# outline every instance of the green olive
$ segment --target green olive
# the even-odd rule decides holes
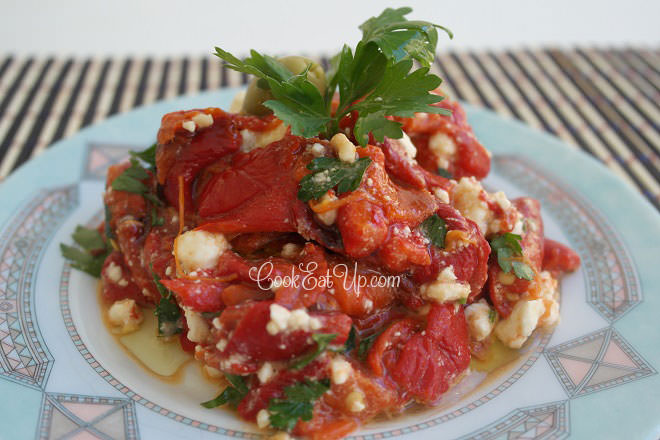
[[[302,73],[311,63],[311,66],[307,74],[308,80],[318,89],[321,94],[325,94],[326,84],[325,72],[322,67],[308,58],[300,56],[289,56],[278,59],[288,70],[295,74]],[[242,111],[244,113],[256,115],[266,115],[272,111],[263,105],[263,102],[273,98],[270,90],[264,89],[259,86],[259,81],[256,77],[250,81],[243,104]]]

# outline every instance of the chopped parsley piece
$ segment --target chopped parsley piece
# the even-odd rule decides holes
[[[114,232],[112,230],[110,225],[111,221],[111,212],[109,207],[106,203],[104,206],[104,232],[107,240],[109,241],[115,238]]]
[[[497,317],[497,312],[493,309],[491,309],[490,308],[488,317],[490,322],[493,323],[494,323]]]
[[[530,266],[519,260],[523,257],[521,242],[521,236],[513,233],[504,233],[490,240],[491,251],[495,252],[499,266],[505,273],[509,273],[513,270],[514,274],[520,279],[533,280],[534,276],[534,272]]]
[[[460,298],[457,302],[457,303],[462,304],[466,304],[468,299],[467,297],[465,298]]]
[[[160,300],[154,311],[154,313],[158,321],[158,335],[166,337],[174,335],[182,332],[181,311],[173,297],[172,292],[165,287],[160,281],[160,279],[156,273],[152,269],[153,279],[157,289],[161,296]]]
[[[421,229],[424,234],[430,241],[435,247],[443,248],[445,244],[445,239],[447,232],[446,224],[444,220],[436,214],[433,214],[426,219],[421,225]]]
[[[322,136],[328,138],[339,131],[339,121],[354,110],[359,113],[354,130],[355,137],[361,145],[366,145],[370,133],[379,141],[383,141],[384,136],[400,139],[403,135],[401,124],[388,118],[392,116],[411,117],[417,112],[449,114],[448,110],[432,105],[442,100],[441,96],[429,93],[440,85],[441,79],[429,71],[434,58],[438,39],[437,29],[442,29],[452,38],[451,32],[440,26],[424,21],[410,21],[404,17],[412,11],[410,8],[388,9],[376,17],[372,17],[360,26],[363,33],[361,40],[353,50],[346,45],[332,60],[332,68],[328,75],[328,85],[324,94],[306,77],[311,66],[304,71],[296,74],[290,71],[276,59],[252,50],[249,57],[242,60],[216,46],[214,54],[225,62],[228,68],[256,76],[260,88],[271,91],[273,99],[262,103],[274,112],[275,116],[291,127],[292,134],[305,137]],[[337,91],[339,98],[337,109],[333,112],[331,103]],[[413,70],[413,60],[419,62],[420,68]]]
[[[313,334],[312,339],[316,342],[317,346],[316,349],[307,354],[304,355],[296,360],[290,367],[295,370],[299,370],[303,368],[309,364],[317,357],[327,349],[330,342],[336,338],[337,334]]]
[[[313,416],[314,402],[330,389],[330,383],[328,379],[317,381],[306,379],[303,382],[299,382],[284,389],[285,399],[271,399],[269,403],[268,410],[270,413],[270,424],[275,428],[284,430],[289,432],[295,427],[299,420],[307,421],[311,420]]]
[[[225,377],[230,384],[216,397],[214,399],[201,403],[201,406],[209,409],[228,404],[235,409],[249,391],[242,376],[225,373]]]
[[[437,174],[443,177],[448,179],[452,179],[453,177],[452,175],[447,169],[439,167],[437,170]]]
[[[102,235],[95,229],[91,229],[78,225],[72,235],[73,240],[81,248],[66,245],[61,242],[60,247],[62,256],[69,261],[72,267],[87,273],[96,278],[100,277],[103,264],[111,250],[103,239]]]
[[[373,345],[375,341],[381,332],[378,332],[361,339],[358,345],[358,358],[364,359]]]
[[[344,343],[343,353],[347,353],[353,350],[356,346],[356,338],[357,332],[355,328],[356,327],[352,325],[347,339],[345,345]]]
[[[304,202],[314,199],[318,199],[331,189],[337,186],[337,194],[353,191],[358,187],[362,179],[364,172],[371,163],[371,159],[366,157],[358,159],[353,163],[349,163],[343,162],[338,159],[329,157],[319,157],[312,160],[306,167],[313,172],[301,178],[298,194],[298,198]]]
[[[155,143],[148,148],[142,151],[138,152],[133,151],[129,151],[129,153],[133,158],[142,160],[146,163],[153,169],[155,169],[156,163],[156,152],[157,144]]]
[[[152,206],[151,215],[151,225],[152,227],[165,225],[164,224],[164,218],[159,216],[157,210],[155,206]]]
[[[156,205],[162,205],[162,203],[151,191],[149,187],[142,182],[150,176],[146,169],[140,165],[139,161],[133,157],[130,160],[131,166],[125,170],[123,173],[113,180],[111,186],[113,190],[124,191],[140,195],[151,202]]]

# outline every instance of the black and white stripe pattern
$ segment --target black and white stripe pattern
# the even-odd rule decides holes
[[[452,96],[493,110],[504,116],[519,119],[531,126],[551,133],[602,161],[616,174],[643,193],[656,208],[660,209],[660,51],[654,48],[610,50],[586,48],[573,50],[519,50],[492,52],[454,52],[440,55],[433,68],[444,80],[443,88]],[[246,76],[223,67],[219,61],[211,57],[98,59],[65,59],[6,56],[0,59],[0,179],[56,141],[71,135],[83,127],[102,120],[109,116],[160,100],[203,91],[246,84]]]

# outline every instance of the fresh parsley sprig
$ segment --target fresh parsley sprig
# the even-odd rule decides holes
[[[152,274],[154,283],[161,297],[159,302],[154,311],[158,321],[158,335],[165,337],[171,336],[182,332],[181,311],[176,302],[171,291],[164,286],[160,281],[160,277],[154,272],[152,267]]]
[[[63,257],[68,260],[72,267],[85,272],[96,278],[100,277],[103,264],[111,249],[97,229],[91,229],[78,225],[71,237],[79,247],[70,246],[62,243],[60,245],[60,250]]]
[[[421,225],[421,229],[424,234],[430,241],[433,245],[440,248],[444,248],[447,231],[446,222],[440,217],[436,214],[433,214],[426,219]]]
[[[298,198],[304,202],[314,199],[318,199],[331,189],[337,186],[337,194],[353,191],[359,186],[366,168],[370,165],[371,159],[367,157],[361,158],[352,163],[347,163],[335,158],[327,157],[319,157],[312,160],[306,167],[313,172],[302,178],[299,185]]]
[[[285,399],[271,399],[269,403],[268,410],[270,414],[270,423],[272,427],[290,432],[295,427],[299,420],[307,421],[311,420],[313,416],[314,402],[330,389],[330,382],[326,379],[315,381],[306,379],[302,382],[299,382],[284,389]]]
[[[294,370],[299,370],[303,368],[309,364],[328,348],[329,344],[336,338],[337,334],[333,333],[331,334],[314,334],[311,336],[314,341],[317,345],[315,349],[295,360],[289,367]]]
[[[534,272],[530,266],[522,261],[523,256],[521,242],[522,238],[519,234],[505,233],[495,237],[490,240],[490,245],[492,250],[496,255],[498,264],[504,273],[509,273],[513,270],[514,273],[519,279],[534,280]]]
[[[162,206],[162,202],[143,181],[151,176],[149,173],[134,156],[130,160],[130,166],[116,178],[112,182],[111,187],[113,190],[124,191],[140,195],[155,205]]]
[[[242,376],[225,373],[225,376],[230,385],[229,385],[215,398],[200,404],[202,406],[209,409],[228,404],[235,409],[238,405],[248,393],[248,388],[243,377]]]
[[[241,60],[223,49],[216,47],[215,55],[224,60],[228,68],[257,76],[259,87],[269,90],[274,98],[264,103],[277,117],[290,126],[293,134],[307,137],[320,136],[328,138],[339,131],[339,121],[355,109],[358,113],[354,134],[360,145],[366,145],[371,134],[379,141],[383,141],[384,137],[401,138],[403,134],[400,123],[390,120],[392,116],[409,117],[418,112],[449,114],[448,110],[433,105],[444,98],[428,92],[440,86],[441,79],[430,72],[429,68],[434,58],[438,38],[437,29],[442,29],[452,38],[451,32],[446,28],[424,21],[410,21],[404,17],[413,10],[409,8],[388,9],[376,17],[372,17],[360,26],[363,36],[354,51],[346,45],[333,59],[327,88],[323,95],[308,78],[307,70],[294,74],[276,59],[252,50],[248,58]],[[337,91],[339,96],[339,101],[336,111],[332,112],[332,102]],[[422,67],[411,72],[414,60],[418,61]]]

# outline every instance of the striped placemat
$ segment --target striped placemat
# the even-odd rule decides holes
[[[434,69],[445,80],[444,87],[451,96],[492,109],[502,115],[519,119],[532,126],[554,134],[568,143],[589,153],[608,166],[612,171],[641,192],[660,211],[660,48],[648,48],[617,50],[584,48],[572,50],[520,50],[489,52],[451,52],[438,56]],[[84,59],[40,58],[7,56],[0,59],[0,179],[4,178],[20,165],[41,152],[54,142],[71,135],[83,127],[118,113],[159,100],[206,90],[240,85],[246,82],[246,76],[225,68],[214,57]]]

